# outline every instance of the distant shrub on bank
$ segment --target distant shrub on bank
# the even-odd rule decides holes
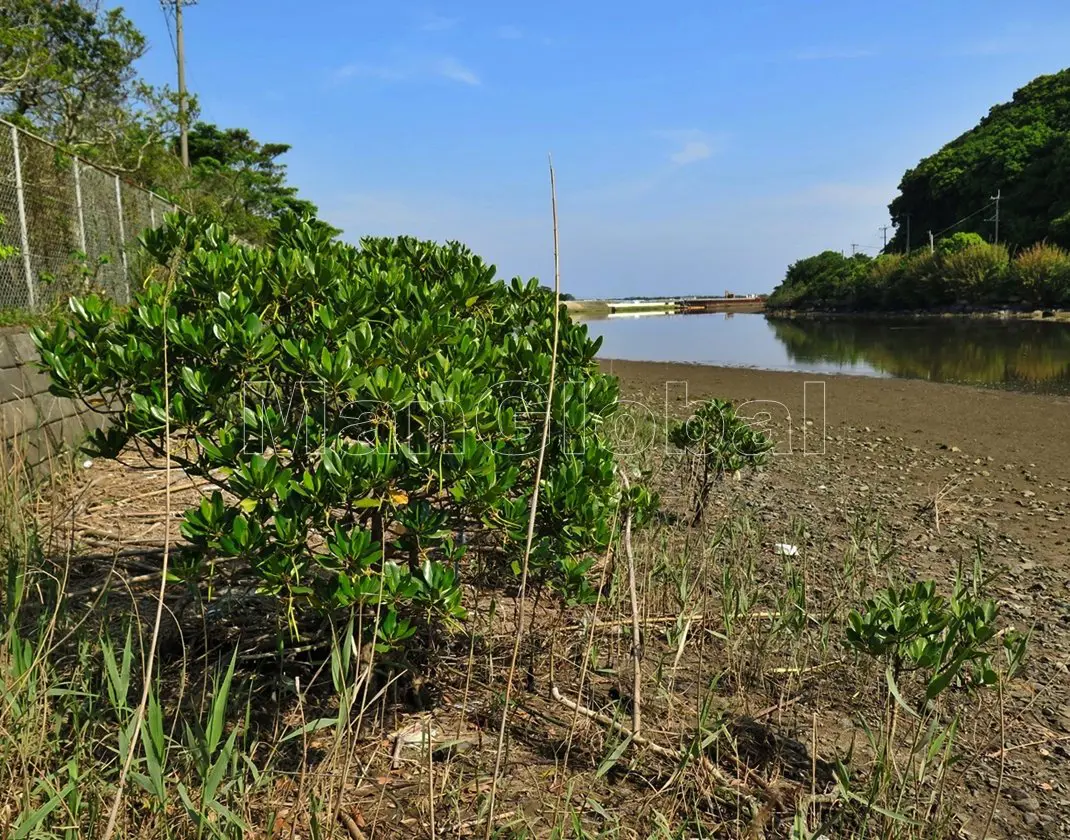
[[[998,302],[1008,271],[1011,256],[1006,246],[982,242],[938,255],[940,275],[945,281],[947,294],[959,302],[968,303]]]
[[[944,255],[948,255],[958,253],[965,250],[986,244],[986,240],[981,236],[974,232],[958,232],[942,239],[937,244],[936,249],[939,254]]]
[[[939,241],[931,252],[927,249],[910,255],[886,254],[873,259],[858,255],[850,257],[831,251],[793,263],[783,282],[772,293],[767,302],[772,309],[849,310],[861,311],[934,309],[962,305],[995,306],[1070,306],[1070,254],[1056,246],[1040,242],[1012,257],[1006,245],[987,243],[976,233],[959,233]]]
[[[1040,306],[1063,306],[1070,305],[1070,254],[1058,247],[1047,243],[1037,243],[1018,254],[1012,266],[1011,279],[1014,286],[1024,298]]]
[[[816,301],[822,306],[832,308],[847,308],[858,297],[860,282],[866,277],[871,259],[863,254],[858,254],[848,257],[840,252],[830,250],[796,262],[789,268],[784,281],[774,292],[770,299],[776,307],[789,308],[796,305],[809,307]]]

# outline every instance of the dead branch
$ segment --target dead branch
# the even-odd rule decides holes
[[[551,685],[551,697],[567,708],[628,738],[633,743],[646,748],[658,755],[675,762],[683,762],[687,756],[683,751],[662,746],[639,734],[635,733],[613,718],[586,707],[564,696],[556,685]],[[730,777],[703,755],[699,756],[699,760],[708,773],[723,787],[732,791],[745,800],[754,802],[754,795],[740,779]]]

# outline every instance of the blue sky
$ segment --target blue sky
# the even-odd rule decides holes
[[[1070,4],[1062,0],[947,0],[876,5],[855,0],[753,0],[732,4],[710,0],[485,2],[203,0],[186,10],[187,78],[208,122],[249,128],[261,141],[287,142],[290,179],[353,241],[365,234],[399,234],[465,241],[507,275],[553,277],[546,155],[552,151],[558,178],[563,289],[579,296],[769,291],[792,260],[827,248],[876,247],[902,171],[962,132],[1029,79],[1070,65]],[[174,83],[174,58],[159,0],[129,0],[125,9],[153,44],[140,69],[150,81]]]

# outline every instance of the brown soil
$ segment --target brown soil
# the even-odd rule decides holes
[[[741,762],[773,781],[827,792],[831,784],[818,770],[856,746],[850,766],[864,777],[867,759],[860,715],[872,722],[885,689],[883,672],[856,667],[837,634],[824,654],[772,642],[760,657],[747,646],[768,633],[760,612],[776,604],[754,603],[752,629],[736,629],[732,652],[717,628],[716,595],[693,605],[697,618],[682,661],[664,637],[662,618],[678,615],[654,569],[665,556],[693,553],[699,566],[716,569],[724,558],[749,552],[764,596],[775,596],[783,565],[770,548],[773,541],[798,543],[813,609],[845,607],[835,576],[862,520],[878,523],[895,556],[877,575],[934,578],[946,592],[957,566],[971,567],[979,545],[1006,623],[1034,632],[1027,666],[1006,688],[1004,777],[989,837],[1065,837],[1070,831],[1070,400],[923,382],[798,374],[681,365],[606,361],[603,367],[620,376],[624,399],[642,404],[660,432],[664,415],[687,416],[687,403],[712,395],[752,404],[741,413],[764,421],[780,452],[766,471],[718,486],[701,533],[680,525],[635,538],[646,621],[643,670],[645,730],[655,743],[676,745],[691,726],[710,680],[716,676],[717,714],[725,714]],[[598,712],[622,715],[630,684],[629,612],[620,596],[599,615],[608,620],[597,636],[600,671],[580,676],[588,632],[577,616],[544,601],[535,611],[516,684],[496,823],[525,825],[532,836],[548,836],[562,801],[574,790],[585,792],[572,803],[595,825],[607,811],[606,836],[648,836],[607,830],[611,824],[648,821],[652,810],[693,812],[691,783],[668,786],[673,763],[644,751],[628,751],[610,773],[595,773],[619,740],[551,698],[547,651],[556,651],[557,682],[568,697],[582,696]],[[462,634],[445,647],[426,679],[430,700],[415,683],[401,700],[375,713],[356,747],[361,769],[342,797],[367,836],[428,836],[428,755],[399,736],[432,725],[453,746],[435,757],[435,784],[451,794],[439,803],[438,828],[443,837],[482,834],[479,807],[493,771],[505,667],[513,642],[511,589],[471,600],[473,645]],[[163,533],[179,542],[177,512],[197,502],[204,489],[176,470],[172,477],[171,521],[165,515],[167,473],[98,460],[38,513],[54,537],[77,548],[65,570],[73,594],[89,600],[111,586],[114,605],[127,609],[129,591],[142,617],[152,618]],[[237,644],[244,675],[259,686],[261,657],[273,655],[271,610],[248,596],[237,579],[215,594],[215,607],[201,611],[173,586],[159,654],[166,670],[179,674],[182,658],[208,661]],[[959,741],[964,763],[952,773],[956,818],[948,829],[923,836],[979,838],[995,795],[1000,767],[997,705],[967,709]],[[321,707],[300,710],[308,719],[332,715],[329,686],[314,652],[288,658],[284,668]],[[651,459],[668,513],[687,513],[685,478],[658,449]],[[301,718],[288,694],[264,702],[265,732],[299,725]],[[722,523],[742,517],[756,524],[748,545],[715,547],[710,539]],[[766,837],[782,836],[792,817],[791,803],[779,808]],[[307,790],[280,786],[275,797],[292,804],[307,801]],[[700,809],[704,823],[728,816],[708,803]],[[673,691],[662,693],[659,671],[672,674]],[[295,804],[285,818],[303,826],[303,811]],[[309,776],[330,776],[326,759]],[[722,767],[736,769],[731,756],[719,756]]]
[[[723,508],[744,504],[759,512],[768,529],[790,535],[789,523],[799,519],[806,523],[806,542],[835,565],[849,537],[848,523],[860,514],[876,517],[893,543],[897,560],[888,574],[934,578],[945,588],[959,565],[970,567],[980,548],[986,571],[999,573],[990,591],[999,599],[1003,615],[1020,630],[1033,629],[1029,666],[1009,685],[1006,699],[1007,745],[1005,777],[990,836],[1066,836],[1070,829],[1070,399],[916,381],[774,372],[690,365],[605,361],[602,369],[620,376],[623,396],[674,416],[683,415],[685,403],[712,396],[753,403],[741,413],[754,417],[770,412],[769,428],[780,453],[766,473],[730,486],[720,503]],[[983,757],[967,775],[961,793],[961,819],[967,834],[979,835],[996,789],[999,761]],[[803,722],[823,711],[800,703],[795,710]],[[835,745],[835,733],[826,730],[818,741]],[[998,724],[989,734],[998,751]],[[831,731],[836,722],[821,720]]]

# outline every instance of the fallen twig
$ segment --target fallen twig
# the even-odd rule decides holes
[[[694,624],[701,624],[724,621],[721,615],[689,614],[672,614],[657,616],[640,617],[639,622],[642,625],[670,624],[682,621]],[[632,624],[632,618],[625,619],[601,619],[585,623],[586,625],[598,629],[620,629]],[[781,617],[780,611],[757,611],[741,616],[739,620],[752,619],[762,619],[771,620]],[[811,615],[807,615],[807,619],[813,623],[819,623],[818,617]],[[576,628],[577,629],[585,625],[582,621]]]
[[[823,669],[843,662],[843,658],[840,658],[805,668],[791,667],[782,667],[766,669],[766,673],[781,674],[803,675],[815,672]]]
[[[551,685],[551,697],[566,707],[626,737],[633,743],[644,747],[656,754],[675,762],[682,762],[687,756],[683,751],[662,746],[640,734],[635,733],[613,718],[584,706],[564,696],[556,685]],[[704,767],[716,781],[726,789],[730,789],[743,799],[754,800],[754,795],[740,779],[730,777],[710,761],[706,756],[702,755],[699,759]]]
[[[170,491],[190,489],[199,491],[211,487],[218,489],[218,485],[210,481],[196,482],[188,476],[189,487],[178,487],[173,485],[137,494],[117,500],[102,502],[87,507],[87,513],[93,513],[103,508],[107,508],[124,504],[131,502],[164,494]]]
[[[350,815],[342,811],[339,816],[352,840],[367,840],[367,837]]]
[[[111,584],[114,577],[117,577],[124,582],[127,587],[137,584],[160,579],[163,575],[163,571],[156,571],[128,578],[124,578],[115,574],[114,569],[109,571],[109,574],[103,583],[77,590],[70,591],[64,594],[68,599],[82,597],[97,594],[108,588]]]
[[[1009,746],[985,754],[987,758],[998,758],[1006,754],[1014,751],[1056,743],[1070,741],[1070,735],[1055,735],[1045,739]]]
[[[768,717],[777,712],[785,710],[794,705],[804,698],[801,694],[788,700],[775,704],[764,709],[753,715],[753,720],[759,720]]]
[[[455,831],[459,835],[472,833],[473,829],[483,824],[487,818],[483,817],[478,817],[466,821],[457,825]],[[518,812],[515,810],[510,810],[496,815],[495,820],[499,822],[513,818]]]

